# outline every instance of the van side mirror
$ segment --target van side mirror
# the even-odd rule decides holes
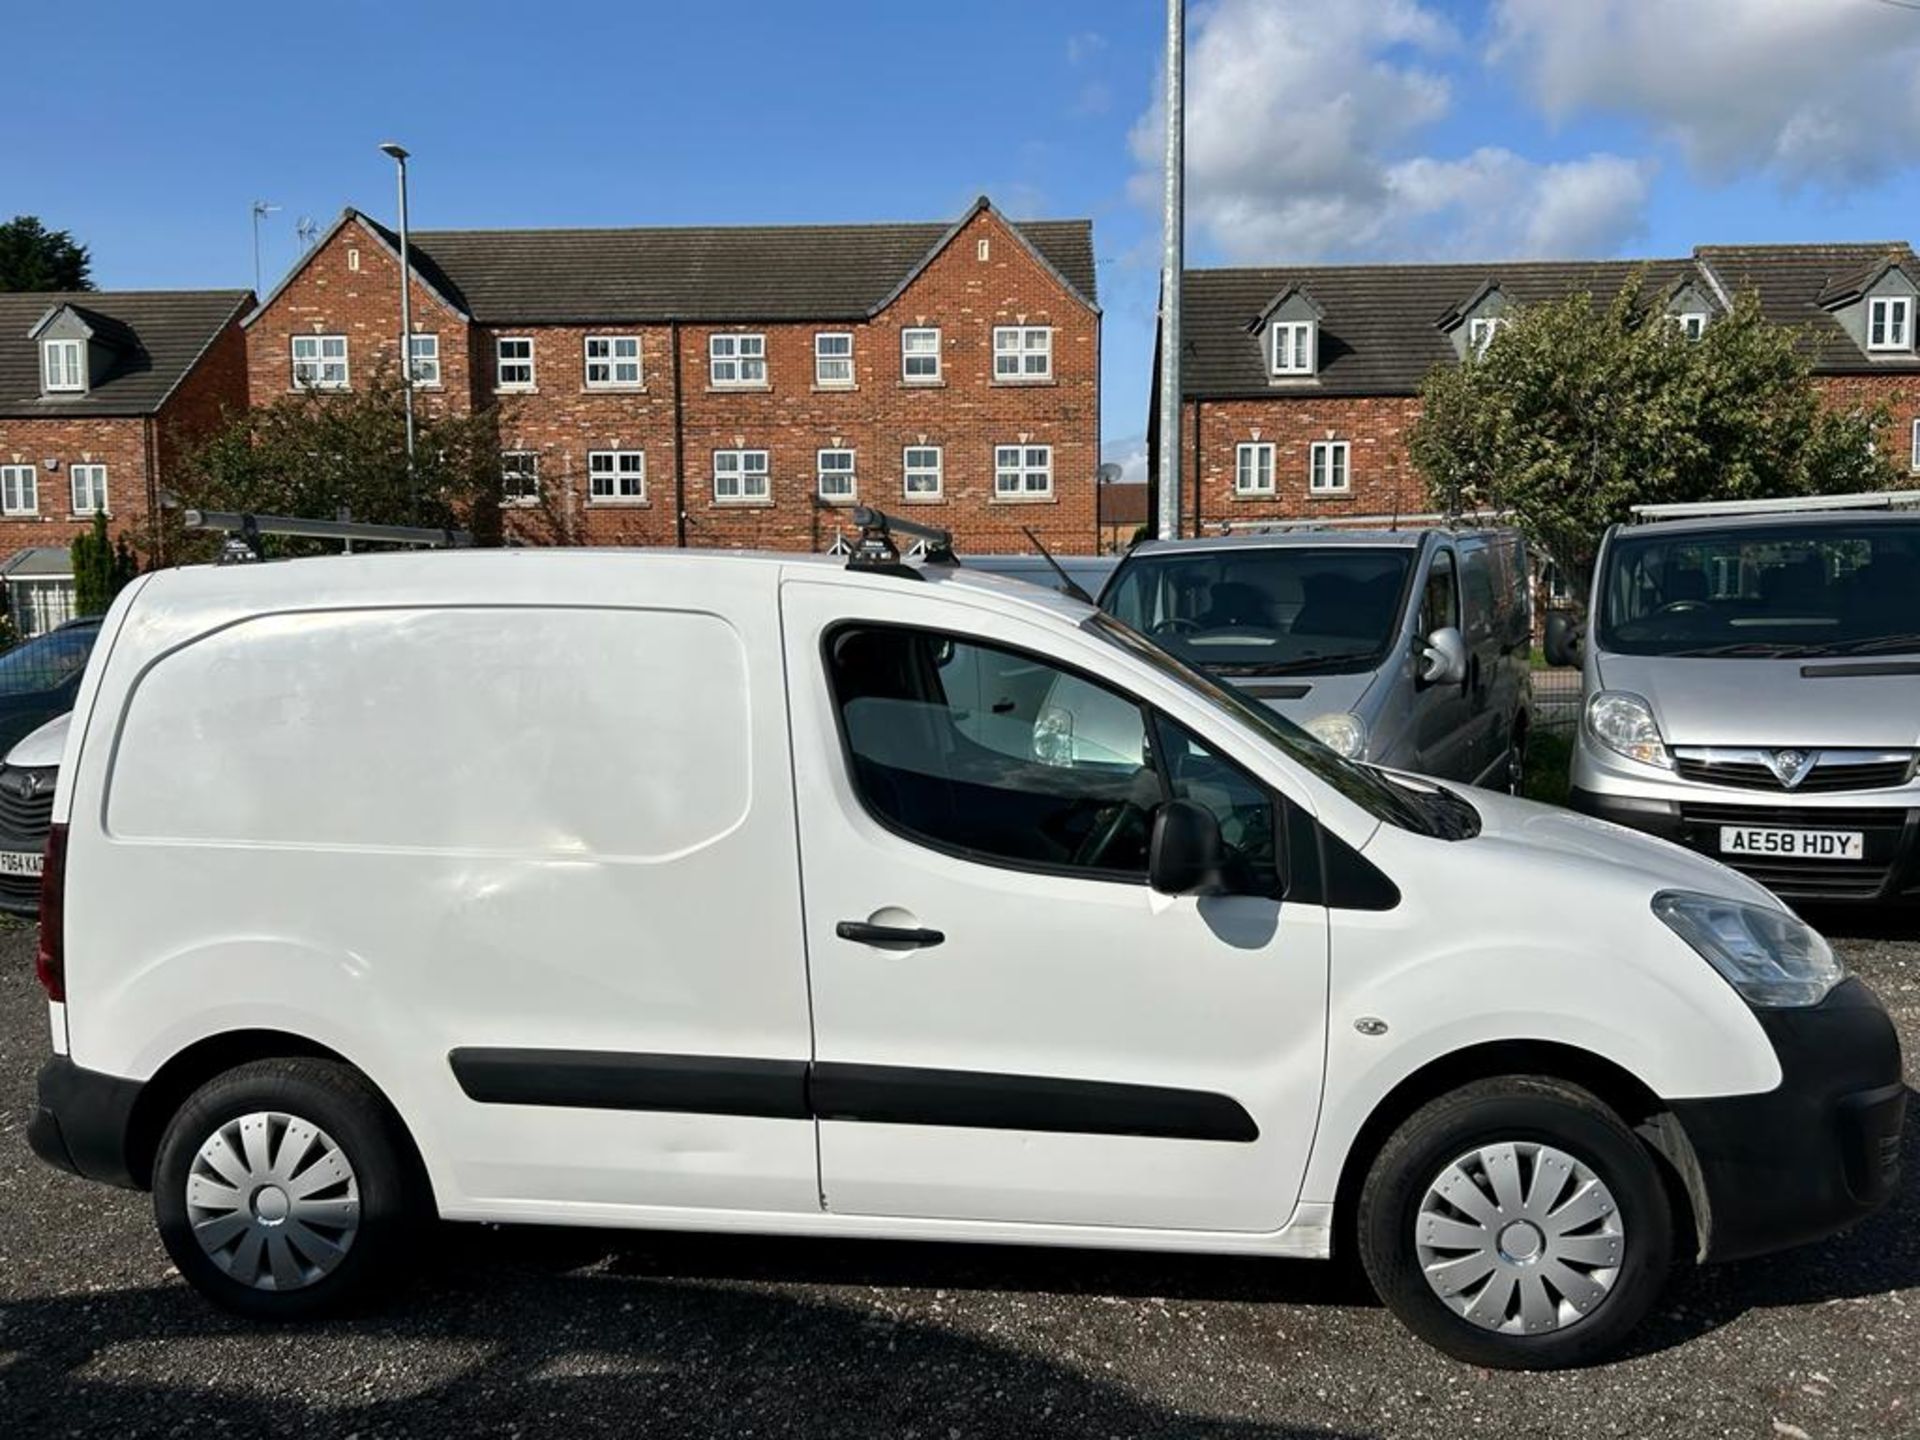
[[[1149,851],[1149,883],[1155,891],[1170,895],[1208,895],[1221,893],[1224,858],[1224,843],[1218,820],[1211,811],[1193,800],[1173,799],[1162,804],[1153,815]]]
[[[1419,646],[1419,681],[1425,686],[1461,684],[1467,679],[1469,666],[1469,652],[1459,628],[1447,626],[1436,630]]]
[[[1549,665],[1557,667],[1579,667],[1583,662],[1584,628],[1577,617],[1564,612],[1556,612],[1548,616],[1544,638],[1544,655]]]

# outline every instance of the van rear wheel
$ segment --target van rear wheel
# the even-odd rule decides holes
[[[1653,1161],[1623,1121],[1591,1094],[1573,1085],[1540,1077],[1514,1076],[1474,1083],[1428,1103],[1401,1126],[1377,1156],[1360,1195],[1357,1229],[1362,1264],[1381,1299],[1410,1330],[1446,1353],[1474,1364],[1511,1369],[1555,1369],[1587,1363],[1611,1352],[1655,1305],[1669,1270],[1673,1239],[1672,1209]]]
[[[206,1297],[225,1308],[262,1321],[298,1320],[345,1308],[389,1281],[424,1210],[409,1143],[390,1108],[366,1079],[346,1065],[307,1057],[254,1061],[212,1079],[192,1095],[167,1126],[156,1157],[153,1194],[159,1234],[180,1274]]]

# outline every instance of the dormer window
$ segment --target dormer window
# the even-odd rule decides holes
[[[1667,317],[1680,331],[1684,338],[1691,341],[1697,341],[1703,337],[1709,322],[1709,315],[1703,311],[1679,311],[1671,314]]]
[[[1469,348],[1476,358],[1482,356],[1497,334],[1508,322],[1504,316],[1473,317],[1468,323],[1468,340]]]
[[[85,363],[85,342],[78,339],[49,339],[42,343],[43,388],[47,393],[64,392],[84,392],[87,387]]]
[[[1869,301],[1868,316],[1867,349],[1871,351],[1910,351],[1912,347],[1912,298],[1908,296],[1875,297]]]
[[[1278,321],[1271,328],[1271,373],[1277,376],[1312,375],[1315,369],[1316,325],[1314,321]]]

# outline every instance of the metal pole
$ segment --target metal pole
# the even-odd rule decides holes
[[[407,152],[397,149],[401,290],[401,354],[404,380],[405,438],[407,465],[410,488],[414,482],[415,431],[414,380],[411,359],[410,251],[407,170]],[[416,493],[413,497],[416,511],[418,498]]]
[[[1183,182],[1184,156],[1184,0],[1167,0],[1166,91],[1166,137],[1160,330],[1158,497],[1157,535],[1163,539],[1179,538],[1182,476],[1180,361],[1180,338],[1184,215]]]

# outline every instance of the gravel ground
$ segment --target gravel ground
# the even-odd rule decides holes
[[[1527,1377],[1453,1364],[1409,1338],[1338,1266],[899,1244],[748,1240],[450,1226],[424,1258],[422,1278],[379,1312],[347,1322],[283,1331],[256,1330],[206,1307],[174,1276],[152,1231],[147,1197],[88,1184],[41,1166],[23,1141],[32,1074],[45,1052],[44,1009],[31,977],[31,930],[0,932],[0,1436],[472,1436],[551,1435],[996,1437],[1042,1435],[1638,1437],[1920,1437],[1920,1114],[1907,1130],[1907,1187],[1890,1208],[1848,1236],[1786,1256],[1682,1276],[1628,1358],[1582,1373]],[[1816,917],[1895,1012],[1909,1056],[1920,1055],[1920,920],[1863,928],[1859,919]]]

